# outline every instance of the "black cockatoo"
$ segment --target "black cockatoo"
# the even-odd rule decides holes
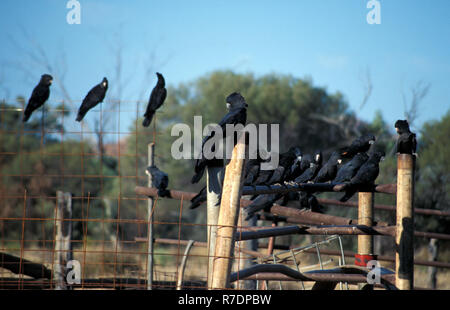
[[[29,119],[33,112],[44,104],[48,100],[50,93],[50,85],[52,84],[53,78],[50,74],[43,74],[37,86],[33,90],[30,98],[24,112],[22,121],[25,122]]]
[[[374,143],[376,139],[374,135],[372,134],[366,134],[356,139],[352,142],[350,146],[347,147],[342,149],[341,155],[345,158],[350,158],[360,152],[367,152],[370,148],[370,146]]]
[[[104,77],[101,83],[98,84],[91,89],[86,96],[83,101],[79,109],[77,116],[76,121],[81,122],[81,121],[85,116],[88,111],[93,108],[97,105],[104,100],[108,87],[108,81],[106,77]]]
[[[161,107],[165,100],[167,95],[167,91],[165,87],[165,79],[161,73],[157,72],[156,74],[158,78],[157,84],[153,89],[151,93],[146,111],[144,115],[143,126],[147,128],[150,124],[155,113],[157,109]]]
[[[153,186],[158,189],[158,196],[163,197],[170,197],[170,191],[168,190],[167,189],[169,181],[168,176],[167,174],[159,169],[155,166],[148,166],[145,171],[147,175],[151,175]]]
[[[356,174],[345,186],[346,191],[344,196],[339,200],[342,202],[349,200],[354,194],[357,190],[357,187],[363,185],[368,185],[373,184],[378,176],[379,172],[379,165],[380,161],[384,159],[385,153],[383,152],[375,152],[370,155],[368,160],[361,166]]]
[[[399,135],[397,142],[397,153],[402,154],[412,154],[416,155],[417,142],[415,133],[411,132],[407,120],[397,120],[395,124],[396,131]]]
[[[224,137],[226,137],[226,125],[230,124],[234,125],[241,124],[245,127],[247,115],[247,108],[248,106],[244,97],[240,93],[234,92],[227,97],[226,100],[227,107],[229,111],[222,119],[218,124],[222,131]],[[191,181],[192,183],[196,183],[200,180],[204,173],[206,167],[210,161],[202,154],[201,158],[196,160],[194,171],[195,173]],[[204,138],[202,144],[202,151],[204,151],[205,143],[215,135],[215,131],[212,131],[211,135]],[[213,152],[216,151],[212,149],[209,151]]]
[[[367,161],[369,157],[365,152],[361,152],[361,153],[356,154],[352,159],[343,165],[338,169],[336,177],[334,178],[333,183],[342,183],[350,181],[352,177],[356,174],[360,167]]]
[[[309,168],[308,168],[298,177],[294,180],[297,183],[306,183],[312,181],[315,177],[321,168],[322,164],[322,155],[321,151],[317,151],[313,156],[313,160],[310,164]]]
[[[338,168],[338,164],[340,164],[342,160],[341,157],[341,152],[337,151],[336,151],[331,154],[331,155],[329,159],[326,164],[322,166],[322,167],[317,174],[313,181],[315,183],[320,183],[327,182],[333,180],[336,176]]]

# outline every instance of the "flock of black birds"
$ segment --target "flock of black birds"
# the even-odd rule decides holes
[[[379,172],[379,164],[384,158],[385,152],[375,151],[368,153],[372,145],[377,140],[373,134],[367,134],[355,139],[349,146],[334,150],[324,165],[322,152],[318,150],[312,154],[303,154],[300,147],[291,147],[287,152],[280,154],[278,166],[268,170],[261,169],[261,163],[269,162],[269,158],[264,160],[257,154],[256,159],[248,160],[244,168],[244,185],[249,186],[280,184],[293,182],[298,184],[305,183],[326,183],[343,184],[342,188],[345,192],[340,201],[344,202],[349,200],[361,186],[374,184]],[[307,209],[319,213],[322,209],[313,191],[302,191],[300,192],[261,194],[251,197],[251,204],[245,207],[247,215],[246,220],[250,219],[257,212],[261,210],[267,211],[273,204],[279,201],[281,205],[286,205],[290,201],[298,201],[298,208]],[[227,107],[229,111],[222,119],[219,124],[225,138],[225,124],[241,124],[245,126],[247,107],[244,97],[238,93],[233,93],[226,98]],[[403,153],[416,154],[416,141],[415,134],[410,131],[407,120],[399,120],[394,124],[399,136],[397,144],[397,153]],[[196,161],[192,183],[197,183],[201,178],[206,167],[219,166],[224,163],[219,163],[215,160],[208,160],[204,156]],[[207,186],[201,189],[199,193],[191,199],[191,209],[195,209],[207,200]],[[203,138],[202,150],[206,143],[213,135]],[[223,169],[220,175],[224,176]]]
[[[301,184],[308,183],[324,183],[343,184],[344,195],[339,200],[343,202],[349,200],[361,186],[374,184],[379,172],[379,164],[383,159],[386,153],[378,151],[368,152],[377,139],[371,134],[366,134],[356,139],[348,146],[334,150],[324,164],[322,152],[318,150],[312,154],[303,154],[299,146],[291,147],[287,152],[279,154],[279,165],[270,169],[261,169],[261,164],[270,162],[270,158],[264,158],[257,153],[256,158],[247,160],[244,169],[244,185],[249,186],[291,183]],[[268,210],[276,201],[285,206],[289,201],[298,201],[298,208],[319,212],[321,208],[313,190],[297,192],[264,194],[251,196],[251,204],[246,207],[247,219],[251,218],[257,211]],[[248,104],[240,93],[234,91],[225,99],[228,112],[218,123],[225,139],[227,124],[235,125],[239,124],[246,125]],[[53,79],[51,75],[43,74],[39,83],[34,89],[23,114],[23,122],[27,121],[33,112],[44,104],[50,96],[50,86]],[[160,73],[156,73],[158,82],[151,92],[144,118],[143,124],[144,128],[149,126],[157,109],[161,107],[167,96],[164,76]],[[104,100],[108,87],[108,81],[106,77],[101,82],[90,90],[84,99],[77,114],[76,121],[81,122],[88,111]],[[399,135],[397,142],[397,153],[404,154],[416,154],[416,135],[410,131],[407,120],[398,120],[394,125]],[[158,197],[170,197],[170,192],[167,188],[169,183],[169,176],[155,166],[149,166],[146,170],[147,174],[152,176],[153,185],[158,189]],[[207,159],[203,153],[201,158],[196,160],[194,168],[194,175],[191,182],[196,183],[200,181],[207,167],[222,167],[221,180],[223,182],[224,163],[222,159]],[[207,192],[206,185],[191,201],[190,209],[195,209],[207,200]],[[202,151],[207,143],[215,134],[214,130],[210,135],[205,137],[202,142]],[[214,143],[209,151],[215,152]]]
[[[34,111],[44,105],[45,102],[49,99],[50,93],[50,87],[53,81],[53,77],[48,74],[43,74],[38,84],[33,90],[23,114],[22,122],[27,122]],[[143,126],[148,127],[152,120],[154,114],[161,106],[163,104],[167,94],[164,77],[161,73],[157,72],[156,74],[158,79],[156,86],[152,90],[144,117]],[[108,88],[108,81],[105,76],[102,81],[91,89],[84,98],[77,114],[76,121],[81,122],[89,110],[93,108],[103,101],[106,95]]]

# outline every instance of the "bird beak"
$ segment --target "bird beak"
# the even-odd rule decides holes
[[[320,155],[317,154],[315,158],[317,162],[320,158]]]
[[[340,164],[342,163],[342,159],[338,159],[337,161],[339,165]]]
[[[230,109],[231,104],[230,103],[226,103],[227,109]]]
[[[374,144],[375,141],[374,140],[370,140],[369,143],[370,145]]]
[[[49,80],[49,83],[52,84],[53,80],[51,80],[53,79]]]
[[[382,156],[380,159],[380,161],[384,161],[385,157],[386,156]]]
[[[314,163],[310,163],[310,168],[314,167],[316,165]]]
[[[297,156],[297,160],[300,162],[302,158],[302,156]]]

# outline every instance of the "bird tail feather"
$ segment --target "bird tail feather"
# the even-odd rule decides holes
[[[191,204],[190,209],[194,209],[200,206],[203,201],[201,200],[199,195],[196,196],[191,199]]]
[[[356,192],[356,189],[350,188],[348,189],[347,189],[344,195],[340,199],[341,202],[345,202],[349,200]]]
[[[202,177],[204,173],[204,169],[200,169],[202,170],[200,171],[193,176],[191,180],[191,183],[194,184],[199,182]]]
[[[148,127],[150,124],[152,120],[154,113],[150,113],[152,114],[148,114],[144,117],[146,118],[144,119],[142,124],[144,127]]]
[[[23,117],[22,121],[25,122],[27,122],[31,115],[32,114],[30,114],[25,111]]]
[[[81,122],[82,118],[83,119],[85,115],[85,113],[82,113],[81,111],[79,112],[78,112],[77,116],[76,121]]]

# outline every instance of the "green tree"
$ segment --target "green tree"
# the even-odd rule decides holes
[[[130,127],[131,133],[126,140],[127,154],[139,154],[135,157],[131,156],[123,157],[120,162],[120,174],[137,175],[137,179],[126,183],[116,184],[112,192],[132,195],[135,184],[143,186],[147,184],[145,169],[147,165],[147,144],[156,140],[156,165],[169,174],[170,188],[197,191],[205,184],[205,179],[194,185],[190,184],[193,171],[194,160],[174,160],[171,155],[171,145],[178,137],[171,137],[171,129],[174,124],[181,123],[187,124],[193,129],[194,115],[203,116],[203,126],[209,123],[217,123],[226,112],[225,98],[232,92],[237,91],[243,95],[249,105],[247,123],[262,124],[280,123],[280,151],[285,151],[292,146],[300,146],[304,154],[321,148],[326,159],[337,148],[346,145],[358,134],[350,129],[354,124],[361,133],[369,132],[368,124],[356,118],[341,93],[329,94],[324,88],[314,86],[311,80],[298,79],[290,75],[270,74],[258,77],[252,74],[239,74],[229,71],[215,71],[191,82],[169,87],[168,96],[164,105],[158,112],[154,121],[149,128],[141,127],[141,117]],[[167,199],[160,199],[155,212],[156,220],[163,222],[173,222],[179,218],[180,202]],[[188,207],[190,203],[185,201],[183,205],[182,221],[190,223],[205,223],[204,208],[191,211]],[[178,238],[178,225],[155,225],[158,236]],[[181,226],[182,234],[191,238],[204,238],[204,226]],[[136,214],[136,204],[132,201],[121,201],[122,216]],[[140,206],[140,214],[145,218],[145,200]],[[153,126],[156,126],[157,134],[153,134]]]
[[[103,213],[103,205],[101,197],[104,191],[108,190],[111,179],[106,177],[116,174],[108,166],[102,163],[101,158],[95,153],[91,142],[82,142],[65,136],[65,131],[61,121],[63,116],[67,116],[67,110],[62,105],[50,110],[47,104],[37,111],[27,123],[22,123],[21,111],[17,105],[13,105],[2,102],[1,106],[2,116],[0,140],[0,199],[2,203],[0,214],[1,218],[21,218],[25,211],[25,216],[29,218],[45,218],[49,219],[54,217],[56,198],[56,190],[71,192],[73,196],[73,218],[78,219],[85,218],[89,204],[89,218],[99,218]],[[54,222],[49,220],[37,221],[26,221],[25,234],[29,240],[48,240],[52,238]],[[16,221],[5,220],[0,223],[3,227],[2,232],[8,234],[2,237],[6,240],[11,239],[20,240],[21,232],[21,225]],[[80,239],[83,233],[81,222],[75,222],[75,228],[74,239]],[[24,105],[24,98],[18,97],[19,107]],[[95,234],[96,230],[91,228],[88,233]],[[89,202],[87,197],[94,197]]]
[[[450,157],[450,110],[440,120],[427,122],[423,126],[420,132],[420,137],[418,149],[419,156],[417,160],[415,199],[415,207],[450,211],[450,161],[448,160]],[[417,217],[416,225],[423,230],[445,233],[450,233],[450,222],[448,217],[425,216]]]

